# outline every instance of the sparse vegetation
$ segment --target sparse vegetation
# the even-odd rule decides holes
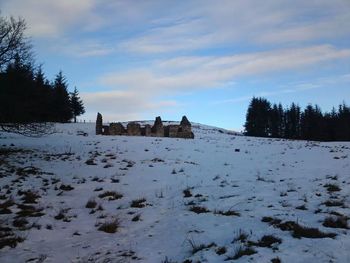
[[[189,239],[188,240],[189,244],[190,243],[192,249],[191,250],[192,255],[193,255],[202,250],[208,249],[212,247],[217,246],[214,242],[211,243],[206,245],[204,244],[197,245],[194,241],[195,240]]]
[[[23,191],[19,190],[18,193],[19,196],[23,195],[22,199],[24,203],[36,204],[37,203],[37,199],[41,197],[37,192],[29,191],[31,190],[25,191]]]
[[[70,185],[66,185],[62,184],[59,189],[63,191],[70,191],[74,189],[75,188]]]
[[[133,222],[136,222],[141,220],[141,216],[142,215],[139,214],[135,215],[132,219]]]
[[[214,214],[217,214],[225,216],[240,216],[240,213],[233,210],[221,211],[223,210],[214,210]]]
[[[218,247],[216,250],[216,252],[218,255],[222,255],[226,253],[227,251],[226,247],[222,246],[223,247]]]
[[[99,198],[108,198],[108,200],[115,200],[120,199],[124,196],[123,195],[117,192],[113,191],[106,191],[103,193],[98,195]]]
[[[191,189],[189,188],[185,188],[187,189],[183,190],[184,198],[192,197]]]
[[[266,247],[271,248],[273,244],[278,244],[282,243],[282,240],[279,238],[272,235],[264,235],[259,241],[255,242],[249,241],[248,244],[252,246]]]
[[[205,207],[199,206],[192,206],[188,209],[191,211],[198,214],[204,213],[208,213],[211,211],[209,210]]]
[[[145,198],[142,198],[133,200],[132,201],[130,205],[130,207],[137,208],[142,208],[146,206],[145,201],[146,203],[146,199]]]
[[[313,228],[299,225],[297,222],[291,221],[282,222],[281,220],[272,218],[265,217],[262,220],[263,222],[267,222],[271,225],[280,229],[283,231],[290,231],[293,237],[298,238],[304,237],[305,238],[333,238],[337,235],[334,233],[325,233],[316,228]]]
[[[344,201],[342,200],[328,200],[323,203],[323,204],[328,207],[333,207],[338,206],[342,207],[345,206]]]
[[[99,231],[102,231],[108,233],[113,233],[117,232],[118,229],[120,225],[119,220],[115,219],[114,220],[108,221],[105,222],[101,224],[98,228]]]
[[[349,229],[348,222],[347,223],[348,217],[344,216],[341,216],[337,215],[339,216],[330,216],[325,218],[323,224],[323,226],[331,228],[338,228]]]
[[[257,253],[257,251],[250,247],[245,247],[239,246],[241,247],[237,248],[233,256],[227,257],[226,260],[236,260],[244,256],[248,256]]]
[[[249,234],[244,231],[245,230],[239,229],[237,233],[235,235],[231,243],[236,243],[234,242],[240,241],[242,243],[246,242],[248,238]]]
[[[334,184],[325,184],[324,186],[327,190],[329,192],[334,192],[341,191],[340,187],[338,185]]]
[[[97,202],[93,199],[89,199],[91,200],[87,200],[89,201],[87,202],[85,207],[88,208],[92,209],[96,207],[97,206]]]

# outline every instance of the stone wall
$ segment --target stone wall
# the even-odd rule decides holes
[[[156,117],[155,121],[153,126],[148,124],[143,127],[137,122],[132,122],[128,123],[126,129],[121,122],[116,123],[112,123],[108,126],[102,124],[102,116],[99,112],[97,116],[96,127],[96,134],[111,135],[117,135],[140,136],[166,137],[177,138],[188,138],[193,139],[194,135],[191,129],[191,124],[188,120],[186,116],[183,116],[180,125],[170,125],[164,126],[162,121],[160,117]]]
[[[111,123],[109,127],[109,135],[123,135],[127,133],[127,132],[123,125],[121,125],[123,124],[119,122],[117,123]]]
[[[127,134],[130,136],[141,136],[141,127],[139,123],[133,122],[131,122],[127,124]]]

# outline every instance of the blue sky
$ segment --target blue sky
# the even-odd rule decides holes
[[[1,15],[22,16],[28,23],[27,35],[31,37],[37,62],[42,63],[47,76],[51,80],[61,68],[66,76],[71,90],[76,86],[85,102],[86,112],[80,119],[94,120],[98,111],[102,113],[105,121],[119,121],[151,119],[159,115],[165,120],[179,120],[185,114],[192,121],[237,130],[242,129],[249,100],[254,96],[264,96],[272,102],[282,102],[285,106],[297,101],[302,108],[309,103],[319,104],[326,112],[343,101],[350,103],[350,0],[289,1],[285,0],[170,1],[160,0],[139,1],[127,0],[62,0],[58,1],[42,0],[0,0]]]

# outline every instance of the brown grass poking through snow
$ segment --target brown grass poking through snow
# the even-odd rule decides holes
[[[115,219],[111,221],[107,221],[103,223],[103,224],[99,226],[98,230],[101,231],[108,233],[113,233],[117,232],[118,229],[120,225],[119,220]]]

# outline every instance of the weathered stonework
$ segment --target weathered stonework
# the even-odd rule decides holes
[[[185,138],[194,138],[194,135],[191,129],[191,124],[188,120],[186,116],[183,116],[181,121],[180,124],[177,135],[176,137]]]
[[[102,128],[102,134],[105,135],[109,135],[110,134],[109,130],[109,126],[107,125],[103,125]]]
[[[145,126],[141,128],[141,135],[144,136],[151,136],[152,131],[151,129],[151,125],[147,124]]]
[[[156,117],[154,124],[151,130],[152,133],[151,136],[160,137],[164,137],[164,127],[161,119],[158,115],[158,117]]]
[[[100,113],[97,113],[96,126],[96,135],[98,135],[102,134],[102,128],[103,124],[101,123],[103,123],[102,116]]]
[[[141,127],[139,123],[134,122],[130,122],[129,124],[128,122],[127,129],[127,134],[131,136],[141,136]]]
[[[146,124],[143,128],[139,123],[135,122],[131,122],[127,124],[127,128],[125,129],[122,123],[112,123],[108,126],[102,124],[102,115],[98,112],[96,123],[96,134],[111,135],[118,135],[141,136],[147,136],[160,137],[183,138],[189,138],[193,139],[194,135],[191,129],[191,124],[188,120],[186,116],[183,116],[180,125],[170,125],[164,126],[160,117],[156,117],[155,121],[153,126]]]
[[[111,123],[109,127],[109,135],[123,135],[127,133],[123,125],[121,125],[123,124],[119,122],[117,123]]]

